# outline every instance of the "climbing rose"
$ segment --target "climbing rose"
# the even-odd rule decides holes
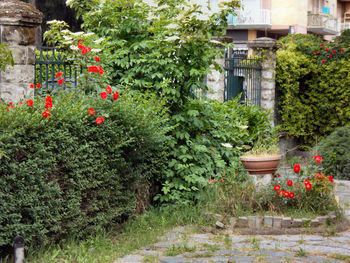
[[[307,180],[304,180],[304,184],[309,184],[311,183]]]
[[[305,184],[305,188],[308,190],[311,190],[312,188],[312,184],[308,183],[310,184]]]
[[[317,55],[320,53],[316,50],[315,53]]]
[[[300,164],[296,164],[295,166],[294,164],[293,170],[295,173],[299,173],[300,169]]]
[[[33,107],[33,101],[34,100],[30,99],[26,101],[27,105],[31,107],[32,105]]]
[[[89,115],[94,115],[95,114],[95,110],[92,108],[90,108],[88,109]]]
[[[322,60],[321,63],[323,64],[327,61],[324,60]]]
[[[37,88],[40,88],[41,86],[40,82],[39,84],[38,82],[36,85]]]
[[[289,197],[289,193],[290,192],[286,191],[282,194],[286,197]]]
[[[344,52],[344,49],[339,50],[342,52]]]
[[[280,189],[280,185],[275,185],[274,188],[274,190],[279,191]]]
[[[45,107],[48,111],[48,109],[53,107],[52,100],[53,99],[49,96],[48,95],[45,99],[45,103],[46,103]]]
[[[320,155],[315,155],[313,158],[317,163],[321,163],[322,161],[322,157]]]
[[[329,57],[332,58],[334,56],[331,54],[329,54]]]
[[[30,88],[34,88],[34,84],[30,84]]]
[[[108,85],[106,89],[106,92],[110,94],[112,91],[111,87]]]
[[[104,74],[104,71],[101,66],[98,66],[98,71],[100,75]]]
[[[57,83],[61,85],[64,81],[63,77],[62,79],[58,80]]]
[[[327,177],[330,182],[334,182],[334,180],[332,176],[327,176]]]
[[[80,41],[79,41],[77,46],[78,46],[79,49],[83,49],[85,47],[82,43],[84,42]]]
[[[214,179],[210,179],[209,182],[210,183],[214,183]]]
[[[276,176],[274,177],[279,178],[280,176],[280,174],[278,173],[274,175]]]
[[[43,117],[48,118],[50,115],[49,111],[47,110],[43,112],[42,115]]]
[[[336,50],[331,51],[335,54],[336,52]]]
[[[62,72],[58,72],[55,77],[58,78],[62,76],[64,74]]]
[[[321,47],[324,47],[324,43],[321,43]]]
[[[118,100],[119,94],[119,93],[117,90],[113,95],[113,100],[115,100],[113,101]]]
[[[98,62],[100,62],[100,58],[97,56],[95,56],[94,59]]]
[[[104,118],[101,116],[96,118],[96,123],[98,124],[102,124],[100,123],[104,122]]]
[[[284,191],[283,190],[279,190],[281,191],[278,191],[278,195],[283,195]]]
[[[290,179],[287,183],[288,186],[292,186],[293,185],[293,181],[291,180]]]
[[[328,52],[330,50],[327,48],[325,48],[325,51]]]
[[[291,192],[290,191],[289,196],[291,199],[295,197],[295,196],[294,192]]]
[[[106,99],[107,97],[107,93],[105,92],[101,92],[100,96],[102,99]]]

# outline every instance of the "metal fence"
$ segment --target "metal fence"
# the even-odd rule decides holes
[[[41,46],[36,53],[35,66],[35,73],[34,84],[40,83],[41,85],[40,91],[43,90],[54,93],[67,88],[68,85],[73,87],[77,86],[77,75],[78,69],[70,63],[65,61],[63,57],[58,50],[54,47],[47,47]],[[65,82],[61,85],[56,82],[60,79],[55,77],[58,72],[62,72]]]
[[[260,106],[261,102],[261,59],[257,58],[248,58],[247,52],[237,51],[228,50],[225,55],[225,78],[224,99],[225,101],[230,100],[240,95],[241,95],[241,101],[250,104]]]

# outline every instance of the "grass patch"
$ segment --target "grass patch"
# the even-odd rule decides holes
[[[295,253],[295,256],[300,257],[306,257],[307,256],[307,252],[302,248],[300,246],[299,250]]]
[[[195,206],[189,206],[185,207],[153,208],[141,215],[130,219],[119,229],[113,229],[108,232],[103,231],[99,231],[97,235],[93,236],[86,240],[77,240],[71,239],[65,240],[59,244],[39,248],[27,248],[27,261],[33,263],[59,263],[64,262],[105,263],[112,262],[119,258],[131,253],[135,250],[139,249],[143,247],[157,242],[162,235],[167,231],[177,226],[199,224],[206,225],[205,218],[201,213],[201,209]],[[4,259],[1,263],[7,263],[12,262]]]
[[[347,263],[350,263],[350,256],[340,254],[334,253],[336,254],[330,254],[326,256],[329,258],[341,260],[343,260]]]
[[[213,253],[218,250],[220,250],[220,246],[217,244],[208,244],[204,243],[203,246],[204,249],[207,250],[208,250]]]
[[[177,246],[173,245],[163,253],[167,256],[176,256],[182,254],[186,252],[194,252],[196,249],[195,245],[194,247],[189,246],[187,243],[183,243],[183,245],[181,246]]]

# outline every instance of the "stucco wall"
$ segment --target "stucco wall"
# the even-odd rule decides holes
[[[281,0],[272,0],[271,6],[272,8],[271,21],[272,25],[298,25],[302,27],[307,27],[307,20],[308,0],[295,0],[291,1]]]

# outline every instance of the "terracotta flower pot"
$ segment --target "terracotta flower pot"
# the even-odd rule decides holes
[[[281,159],[281,155],[277,155],[275,156],[241,156],[240,159],[244,167],[251,175],[268,174],[274,174],[276,171],[279,163]]]

